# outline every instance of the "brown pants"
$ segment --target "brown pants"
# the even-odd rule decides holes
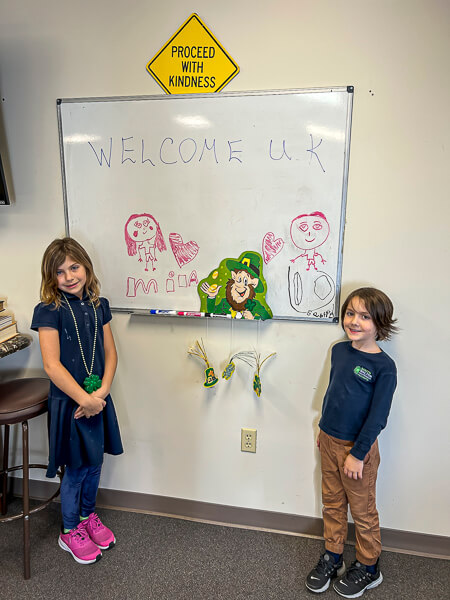
[[[364,459],[363,478],[356,480],[348,478],[343,471],[344,462],[352,447],[354,442],[340,440],[320,431],[319,435],[322,471],[322,490],[323,512],[325,546],[329,551],[342,554],[347,533],[348,504],[355,524],[356,540],[356,559],[363,564],[368,565],[375,564],[381,552],[381,542],[378,513],[376,507],[376,486],[377,472],[380,461],[377,439]]]

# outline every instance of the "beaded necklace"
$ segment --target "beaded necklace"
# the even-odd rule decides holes
[[[93,369],[95,356],[97,333],[98,328],[96,308],[92,302],[90,303],[94,311],[95,323],[94,339],[93,343],[92,358],[90,369],[88,369],[83,350],[79,333],[77,322],[71,306],[65,294],[61,290],[61,292],[72,315],[74,323],[82,359],[85,368],[88,376],[84,379],[83,384],[84,388],[88,393],[92,393],[101,387],[102,382],[98,375],[93,374]]]

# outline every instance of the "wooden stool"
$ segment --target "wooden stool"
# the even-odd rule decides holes
[[[48,406],[49,380],[42,378],[28,378],[26,379],[16,379],[0,384],[0,425],[5,425],[4,438],[3,468],[0,472],[2,481],[1,511],[4,516],[7,511],[7,489],[8,473],[17,470],[23,470],[23,509],[21,513],[13,516],[0,518],[0,522],[8,522],[16,519],[23,518],[24,553],[24,579],[30,579],[30,515],[46,507],[59,493],[60,488],[47,500],[30,511],[29,504],[29,468],[40,468],[47,469],[47,465],[35,464],[29,464],[28,432],[28,420],[47,412]],[[8,467],[9,449],[9,426],[17,423],[22,423],[22,441],[23,465]],[[62,473],[58,471],[58,476],[62,479]]]

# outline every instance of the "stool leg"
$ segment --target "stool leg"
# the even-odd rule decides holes
[[[27,421],[22,422],[23,466],[23,510],[24,560],[24,579],[30,579],[30,526],[29,503],[29,459],[28,436],[28,425]]]
[[[9,436],[10,426],[7,424],[5,424],[4,435],[4,441],[3,464],[2,487],[2,492],[1,511],[2,515],[5,515],[7,511],[7,496],[8,478],[7,467],[8,469],[9,451]]]

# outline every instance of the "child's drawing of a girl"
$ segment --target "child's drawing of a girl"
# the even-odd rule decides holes
[[[148,263],[151,262],[152,270],[157,270],[153,263],[157,261],[155,248],[161,252],[166,250],[166,246],[159,224],[153,216],[147,213],[135,214],[130,216],[125,226],[125,239],[129,256],[134,256],[139,252],[139,262],[145,262],[145,271],[148,271]]]

